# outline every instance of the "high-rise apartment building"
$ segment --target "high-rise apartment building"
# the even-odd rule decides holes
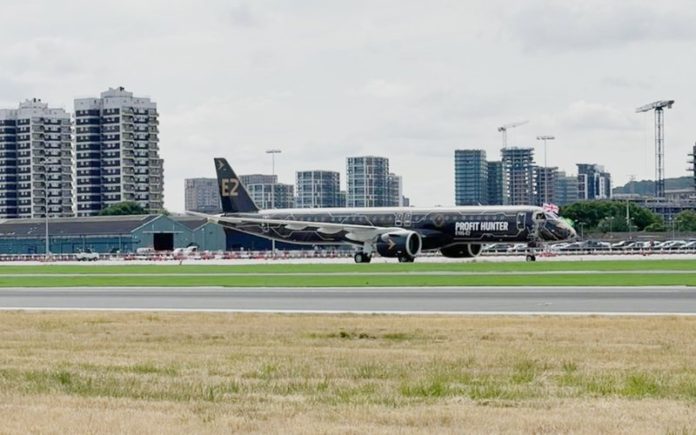
[[[296,202],[295,206],[298,208],[330,208],[341,207],[340,184],[340,172],[319,170],[313,170],[311,171],[300,171],[296,172]]]
[[[263,209],[282,209],[293,208],[295,200],[294,195],[294,186],[289,184],[284,184],[278,183],[277,175],[254,174],[249,175],[242,175],[239,177],[241,182],[258,208]]]
[[[104,208],[122,201],[135,201],[151,213],[160,213],[163,209],[163,161],[159,156],[158,133],[158,115],[156,103],[147,98],[140,98],[120,87],[102,92],[99,98],[83,98],[75,100],[75,128],[77,175],[76,203],[78,216],[96,215]]]
[[[578,196],[580,200],[609,199],[612,197],[611,186],[611,175],[605,171],[604,167],[596,164],[577,163],[578,171]]]
[[[484,205],[488,204],[488,192],[489,188],[488,177],[488,163],[486,160],[486,154],[484,150],[470,149],[472,150],[455,150],[455,204],[459,206],[470,205]]]
[[[195,178],[191,179],[185,179],[185,209],[202,213],[216,214],[222,212],[217,179],[211,178]]]
[[[556,194],[558,167],[548,167],[534,166],[534,175],[535,197],[536,197],[535,204],[540,206],[546,203],[551,203],[556,204]]]
[[[565,172],[561,171],[557,173],[556,180],[556,187],[555,189],[556,195],[554,199],[554,204],[561,206],[571,204],[578,201],[578,177],[574,175],[566,175]]]
[[[488,171],[488,205],[503,205],[507,204],[506,187],[504,173],[502,163],[501,161],[487,161]]]
[[[388,206],[390,202],[389,195],[389,162],[387,158],[371,156],[347,157],[347,180],[346,207],[383,207]]]
[[[529,205],[535,203],[534,172],[534,148],[527,148],[509,147],[501,149],[502,155],[502,162],[506,187],[506,196],[510,205]]]
[[[70,114],[62,109],[50,108],[38,98],[21,102],[18,109],[0,109],[0,218],[33,218],[46,217],[73,217],[73,184],[71,126]]]

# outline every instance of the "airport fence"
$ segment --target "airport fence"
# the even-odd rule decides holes
[[[352,258],[354,251],[347,250],[325,251],[316,251],[298,250],[296,251],[277,251],[275,255],[269,251],[255,251],[199,252],[188,254],[175,254],[171,252],[132,253],[114,254],[102,254],[97,258],[101,261],[127,262],[134,261],[163,262],[199,261],[203,262],[210,260],[266,260],[271,261],[300,259],[329,259]],[[630,256],[675,255],[696,254],[696,249],[668,249],[664,250],[647,248],[643,249],[574,249],[566,250],[540,249],[536,250],[536,255],[540,257],[572,257],[589,255],[596,256]],[[43,254],[1,254],[0,263],[17,262],[34,262],[39,263],[72,262],[79,261],[76,254],[59,254],[47,256]],[[480,257],[524,257],[527,253],[526,249],[514,249],[506,251],[483,251]],[[439,251],[422,253],[421,257],[440,257]]]

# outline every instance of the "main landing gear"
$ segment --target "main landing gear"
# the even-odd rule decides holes
[[[398,261],[401,263],[410,263],[414,262],[415,258],[415,257],[405,254],[398,256]]]
[[[363,252],[358,252],[354,255],[354,259],[355,263],[370,263],[371,259],[371,255],[367,254]]]

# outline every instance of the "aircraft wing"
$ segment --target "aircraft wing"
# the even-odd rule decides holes
[[[393,227],[385,227],[327,222],[314,222],[286,219],[275,219],[258,217],[211,215],[195,212],[187,211],[188,214],[206,219],[211,222],[216,223],[247,224],[265,224],[283,226],[288,229],[297,231],[306,230],[311,230],[326,234],[335,234],[345,230],[347,239],[358,242],[366,242],[374,240],[381,235],[403,230],[403,228]]]

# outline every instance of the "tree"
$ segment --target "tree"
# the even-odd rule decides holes
[[[660,221],[660,222],[653,223],[645,227],[644,230],[647,232],[663,232],[667,231],[667,229],[664,223]]]
[[[137,203],[132,201],[125,201],[110,206],[102,210],[99,215],[105,216],[126,215],[141,215],[148,214],[147,210]]]
[[[686,210],[679,213],[675,218],[676,222],[676,227],[678,231],[696,231],[696,211],[690,210]]]
[[[604,233],[611,232],[629,232],[625,217],[619,218],[614,216],[610,216],[602,219],[598,224],[596,228],[600,231]]]
[[[628,231],[629,229],[626,223],[626,203],[622,201],[604,200],[592,200],[590,201],[581,201],[562,207],[559,213],[564,217],[568,218],[575,222],[584,222],[586,230],[596,229],[606,232],[610,230],[615,231]],[[649,210],[634,203],[629,203],[629,212],[631,223],[631,229],[643,230],[651,224],[658,224],[662,222],[661,218]]]

